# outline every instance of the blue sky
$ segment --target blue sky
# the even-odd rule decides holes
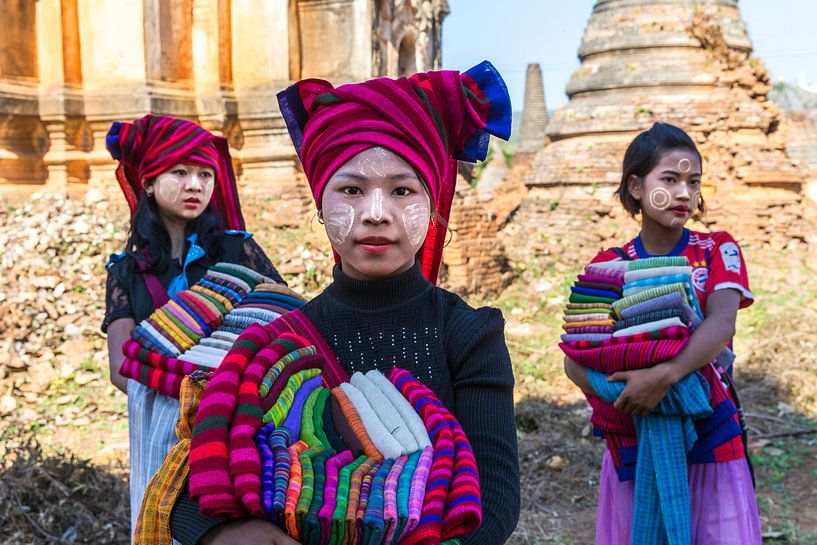
[[[571,74],[579,65],[577,54],[586,22],[592,11],[594,0],[449,0],[450,14],[443,23],[443,68],[465,69],[487,58],[496,65],[508,83],[515,110],[521,108],[524,91],[524,79],[527,62],[539,62],[543,71],[546,99],[549,109],[556,109],[567,101],[564,90]],[[802,71],[810,83],[817,83],[817,0],[739,0],[739,6],[754,46],[756,55],[762,58],[775,81],[781,78],[794,83]]]

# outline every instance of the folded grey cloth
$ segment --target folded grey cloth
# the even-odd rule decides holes
[[[405,453],[401,445],[389,432],[377,416],[377,411],[371,406],[362,392],[350,383],[342,383],[340,387],[354,407],[358,414],[365,429],[376,449],[387,459],[395,459]]]
[[[350,382],[362,392],[371,406],[377,409],[377,416],[389,432],[401,445],[405,453],[412,453],[418,450],[418,445],[402,416],[394,407],[393,403],[386,396],[366,375],[356,371],[350,378]]]
[[[409,402],[400,392],[380,371],[374,369],[367,372],[365,376],[383,393],[399,413],[415,440],[418,446],[419,451],[432,444],[422,419]]]

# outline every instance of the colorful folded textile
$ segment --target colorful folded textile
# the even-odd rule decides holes
[[[385,481],[383,514],[384,520],[384,532],[383,543],[390,544],[398,531],[405,525],[405,519],[400,523],[398,504],[398,489],[400,477],[405,469],[408,459],[408,455],[401,455],[394,463]]]
[[[288,451],[291,460],[290,475],[287,488],[284,519],[285,527],[288,532],[293,538],[297,539],[300,535],[296,521],[295,510],[300,497],[302,486],[302,467],[300,461],[300,455],[310,447],[303,441],[299,441],[289,447]]]
[[[686,302],[685,296],[678,292],[673,292],[668,294],[659,296],[633,305],[629,307],[622,309],[621,313],[621,319],[627,319],[645,313],[671,308],[681,308]]]
[[[587,320],[576,322],[563,323],[562,328],[569,332],[575,329],[579,329],[587,327],[600,326],[605,326],[614,327],[615,321],[611,319],[599,319],[595,320]]]
[[[655,298],[661,296],[677,292],[686,298],[688,297],[687,284],[683,283],[674,283],[672,284],[655,287],[642,291],[634,295],[628,296],[613,302],[612,307],[616,318],[621,318],[621,312],[625,309],[635,305]]]
[[[566,308],[571,310],[588,309],[593,309],[600,308],[605,309],[612,310],[612,305],[604,303],[575,303],[571,302],[566,305]]]
[[[561,341],[566,343],[578,341],[600,341],[612,337],[612,333],[579,333],[573,334],[568,333],[560,335],[560,339]]]
[[[292,309],[298,308],[304,301],[285,286],[277,287],[270,291],[271,281],[245,267],[231,264],[219,263],[210,268],[197,284],[176,294],[136,327],[130,338],[142,348],[159,356],[171,356],[190,366],[215,368],[219,366],[239,335],[254,322],[270,322],[281,314],[244,303],[256,286],[264,286],[262,297],[272,296],[283,301]],[[123,375],[134,379],[171,397],[178,397],[181,380],[187,371],[182,368],[144,368],[145,361],[126,361],[120,371]]]
[[[602,274],[579,274],[576,279],[580,282],[585,282],[612,285],[622,287],[624,283],[624,279],[622,277]]]
[[[588,275],[603,277],[608,277],[615,281],[622,282],[623,284],[624,275],[627,269],[627,265],[626,262],[618,262],[618,266],[609,266],[614,263],[608,263],[590,264],[585,267],[585,274]]]
[[[673,385],[654,410],[655,417],[634,417],[638,444],[632,528],[632,543],[691,543],[690,503],[687,476],[687,455],[699,437],[692,419],[699,419],[713,414],[709,402],[709,387],[706,380],[696,371]],[[592,386],[602,399],[608,402],[614,402],[624,389],[625,384],[620,382],[608,382],[605,374],[588,370],[588,377]]]
[[[380,389],[391,403],[394,408],[400,415],[417,443],[417,447],[420,451],[431,445],[431,441],[423,422],[417,413],[408,401],[383,374],[376,370],[371,370],[366,373],[367,378]]]
[[[607,333],[612,334],[614,330],[614,326],[583,326],[579,327],[569,328],[567,331],[572,334],[600,333],[602,334]]]
[[[357,372],[351,376],[350,381],[364,396],[375,411],[376,415],[383,425],[386,431],[397,441],[401,448],[402,454],[413,452],[419,449],[418,444],[411,431],[400,413],[389,398],[364,374]]]
[[[677,326],[678,327],[685,327],[686,323],[677,317],[673,317],[632,326],[614,332],[613,337],[622,337],[634,335],[640,333],[658,331],[665,328]]]
[[[612,315],[612,310],[609,305],[605,307],[600,305],[598,306],[591,306],[593,305],[583,308],[570,308],[570,306],[564,310],[564,315],[570,315],[597,314],[603,314],[608,317]]]
[[[384,534],[389,530],[386,527],[387,521],[384,516],[385,482],[395,461],[391,459],[387,459],[381,466],[377,473],[373,477],[367,505],[363,519],[362,537],[360,541],[361,545],[378,545],[382,542]]]
[[[619,371],[640,369],[668,361],[681,352],[687,344],[690,336],[703,319],[698,299],[692,286],[691,269],[685,257],[662,257],[587,265],[582,280],[608,274],[615,281],[624,279],[623,298],[611,301],[612,315],[615,325],[614,334],[571,327],[578,323],[574,317],[593,312],[590,307],[600,308],[597,302],[572,299],[565,309],[565,330],[560,347],[568,357],[593,371],[609,374]],[[706,366],[697,373],[709,383],[709,404],[713,414],[696,424],[698,441],[690,451],[682,451],[683,462],[698,463],[732,460],[743,456],[738,415],[735,407],[713,366]],[[636,436],[637,428],[631,416],[615,409],[611,398],[607,401],[595,396],[587,396],[593,411],[591,419],[595,432],[606,440],[620,480],[630,480],[636,476],[636,464],[643,445]],[[730,362],[731,352],[726,351],[717,357],[719,361]],[[678,479],[679,484],[686,485],[686,479]]]
[[[621,294],[616,292],[604,289],[585,288],[578,286],[574,286],[570,288],[572,294],[591,296],[595,297],[615,299],[619,298]]]
[[[445,539],[460,537],[468,534],[479,526],[482,516],[479,482],[475,457],[461,427],[454,417],[427,387],[418,382],[402,369],[393,368],[388,378],[404,395],[422,416],[434,446],[434,454],[419,527],[406,536],[405,543],[410,544],[440,541],[438,535]],[[448,489],[443,500],[442,493],[447,485]],[[441,525],[436,521],[442,515]]]
[[[629,327],[674,317],[682,320],[685,325],[689,325],[686,317],[686,313],[680,304],[677,307],[645,312],[629,318],[624,318],[616,321],[614,328],[618,331]]]
[[[692,267],[688,266],[660,267],[642,269],[628,270],[624,276],[624,282],[629,283],[648,278],[669,276],[674,275],[682,275],[690,278],[692,274]]]
[[[624,284],[623,293],[625,297],[632,295],[653,287],[668,285],[676,283],[680,283],[688,285],[691,284],[691,276],[680,274],[678,275],[674,275],[655,277],[650,277]]]
[[[585,303],[596,303],[611,304],[618,300],[617,297],[603,297],[572,292],[569,297],[569,302],[574,304]]]
[[[591,348],[571,348],[568,343],[562,343],[560,346],[565,354],[573,360],[581,363],[587,367],[608,374],[616,372],[640,369],[664,362],[678,355],[688,342],[688,337],[677,339],[672,339],[633,341],[621,344]]]
[[[623,262],[627,265],[627,270],[631,271],[645,269],[650,269],[664,267],[669,267],[688,266],[690,261],[684,256],[659,256]]]
[[[325,500],[325,496],[329,490],[326,487],[328,461],[337,454],[333,451],[328,451],[324,451],[315,458],[313,462],[314,480],[314,488],[313,499],[310,505],[301,528],[301,540],[304,545],[319,545],[321,541],[321,525],[318,517],[319,511]]]
[[[599,282],[578,281],[574,283],[574,287],[582,288],[586,289],[597,290],[604,292],[611,292],[620,297],[622,293],[622,287],[614,284]]]
[[[129,360],[182,381],[183,377],[170,372],[200,372],[186,357],[224,358],[207,385],[197,409],[188,453],[190,494],[205,515],[233,518],[248,516],[267,518],[304,544],[432,544],[467,535],[477,527],[482,515],[475,457],[460,425],[433,393],[403,370],[393,369],[388,379],[376,370],[344,379],[335,360],[327,357],[322,339],[285,332],[274,322],[265,326],[251,323],[225,352],[219,347],[229,341],[209,336],[217,343],[197,343],[177,359],[147,350],[134,339],[124,344]],[[300,320],[298,312],[281,318]]]
[[[328,544],[330,545],[340,545],[346,542],[345,536],[346,528],[346,514],[348,506],[352,474],[366,461],[366,457],[361,455],[351,463],[344,466],[339,470],[338,479],[337,492],[335,506],[331,519],[331,527]]]
[[[610,313],[597,313],[595,314],[566,314],[563,316],[563,320],[568,323],[573,322],[579,322],[599,320],[610,320]]]

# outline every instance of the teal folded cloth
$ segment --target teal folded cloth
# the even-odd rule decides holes
[[[390,545],[395,545],[407,523],[409,514],[409,500],[411,489],[412,478],[415,472],[422,451],[416,451],[410,455],[402,472],[399,478],[397,492],[397,500],[398,514],[397,527]]]
[[[320,520],[318,514],[324,503],[325,496],[326,472],[326,463],[331,457],[335,456],[335,452],[331,450],[326,450],[317,455],[312,462],[314,474],[314,483],[313,496],[301,530],[301,543],[304,545],[319,545],[321,542],[321,529]]]
[[[672,386],[650,415],[646,417],[633,416],[638,443],[631,541],[631,545],[689,545],[691,541],[690,499],[688,482],[687,455],[698,437],[693,420],[712,415],[712,409],[709,403],[709,385],[699,372],[694,372]],[[588,368],[587,373],[591,385],[600,398],[609,402],[615,402],[626,386],[625,382],[607,382],[607,375]]]

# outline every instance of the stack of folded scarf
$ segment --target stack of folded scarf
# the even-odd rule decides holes
[[[624,282],[622,270],[590,264],[586,267],[584,273],[579,275],[571,291],[569,301],[565,310],[563,328],[566,332],[562,336],[563,342],[580,341],[598,341],[609,338],[613,334],[615,324],[612,313],[612,303],[620,299]]]
[[[636,517],[651,519],[638,527],[653,528],[669,522],[674,512],[681,512],[687,526],[689,502],[686,493],[686,462],[703,463],[733,458],[741,447],[737,410],[719,378],[719,372],[709,364],[672,387],[653,412],[659,417],[635,418],[614,408],[613,404],[624,388],[624,384],[607,382],[606,377],[615,372],[641,369],[671,360],[687,346],[691,334],[703,319],[691,278],[692,270],[686,257],[657,257],[632,261],[619,261],[588,265],[577,286],[591,273],[595,276],[608,276],[620,283],[620,296],[608,301],[612,326],[604,336],[582,337],[564,335],[560,347],[567,356],[588,369],[588,377],[598,396],[587,396],[593,411],[591,419],[596,434],[605,438],[620,480],[633,480],[638,473],[642,482],[636,479]],[[664,486],[681,481],[679,493],[669,498],[657,495],[655,482]],[[726,349],[718,359],[730,363],[734,356]],[[573,315],[575,305],[567,307],[565,320]],[[662,447],[671,443],[680,453]],[[661,507],[652,505],[654,499]]]
[[[576,292],[588,278],[593,280],[593,284],[602,287],[602,280],[617,289],[608,288],[609,295],[604,302],[596,301],[580,303],[584,305],[595,305],[593,317],[605,315],[610,325],[603,331],[573,331],[568,328],[577,312],[586,312],[586,308],[577,308],[577,303],[569,303],[565,312],[565,327],[569,332],[562,336],[561,348],[568,357],[589,368],[605,374],[648,367],[671,359],[685,347],[695,323],[700,323],[697,298],[692,287],[691,270],[686,257],[659,257],[630,261],[618,261],[588,265],[572,290],[571,302]],[[632,419],[612,409],[612,404],[600,403],[598,399],[590,399],[594,409],[593,422],[598,431],[614,433],[632,431]]]
[[[122,375],[140,382],[168,396],[178,398],[181,381],[184,376],[198,369],[218,367],[240,334],[252,323],[267,324],[284,313],[302,306],[303,300],[286,286],[280,285],[248,268],[230,263],[219,263],[210,268],[201,280],[188,290],[177,293],[138,325],[122,347],[125,358],[120,369]]]
[[[461,426],[434,394],[405,371],[395,367],[387,377],[376,370],[354,374],[349,381],[333,385],[324,372],[328,362],[306,339],[287,332],[272,339],[268,329],[254,324],[243,334],[207,386],[198,409],[190,447],[190,496],[198,501],[204,515],[238,517],[250,515],[269,519],[303,544],[429,544],[463,537],[477,528],[481,520],[480,492],[475,458]]]

